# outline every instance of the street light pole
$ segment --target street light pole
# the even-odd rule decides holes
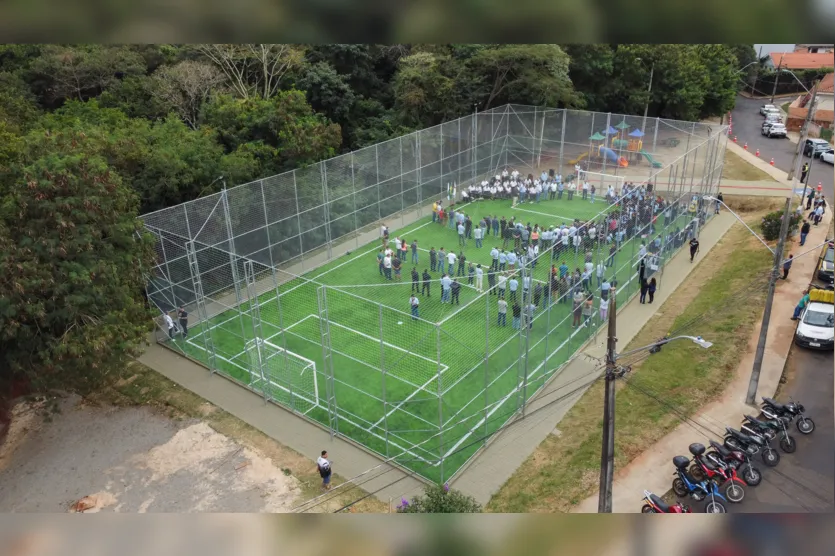
[[[616,315],[617,311],[616,302],[616,290],[613,286],[609,293],[609,315],[605,383],[603,428],[598,513],[612,513],[612,490],[614,466],[614,428],[615,406],[616,352]]]
[[[769,279],[765,308],[753,366],[745,402],[750,405],[755,404],[758,384],[764,356],[764,352],[770,320],[776,283],[779,273],[783,250],[791,216],[791,206],[792,196],[788,196],[786,202],[778,242],[774,253],[772,273]]]
[[[796,173],[797,169],[800,165],[801,153],[807,138],[810,124],[813,118],[813,111],[815,110],[816,96],[820,81],[812,88],[812,96],[809,103],[807,111],[807,115],[804,121],[803,127],[800,139],[798,142],[792,164],[787,179],[792,180]],[[805,197],[806,191],[806,187],[809,181],[809,176],[807,175],[804,181],[804,189],[803,194]],[[812,156],[809,161],[814,163],[814,157]],[[801,204],[804,198],[801,197]],[[792,192],[794,193],[794,188]]]

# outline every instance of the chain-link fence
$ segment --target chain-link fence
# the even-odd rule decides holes
[[[664,264],[713,216],[712,204],[703,197],[719,190],[727,128],[657,119],[510,105],[462,118],[278,176],[270,177],[142,217],[148,230],[156,236],[158,260],[148,283],[148,299],[175,322],[171,329],[159,318],[164,343],[303,417],[433,481],[448,481],[507,422],[524,414],[526,405],[600,329],[608,307],[607,285],[616,286],[618,308],[650,286],[662,288]],[[577,168],[598,193],[596,204],[578,189],[573,200],[564,199],[562,189],[518,205],[510,200],[460,202],[460,190],[509,169],[532,175],[551,170],[569,180]],[[381,226],[389,226],[391,257],[382,251]],[[570,223],[574,229],[569,237],[560,231]],[[441,200],[444,218],[432,206]],[[629,182],[654,188],[630,189]],[[179,306],[190,313],[180,322]]]

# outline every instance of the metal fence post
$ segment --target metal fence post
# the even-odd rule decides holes
[[[389,457],[389,428],[387,423],[388,409],[386,389],[385,345],[383,333],[383,305],[378,303],[378,319],[380,339],[380,365],[382,385],[383,418],[385,431],[385,435],[386,457]]]
[[[303,235],[301,221],[301,215],[297,185],[296,176],[296,171],[292,170],[293,182],[293,186],[296,211],[297,226],[302,270],[305,270],[304,252]]]
[[[236,251],[230,212],[227,189],[224,187],[221,193],[221,199],[229,242],[230,249],[229,256],[231,271],[236,297],[236,306],[234,309],[238,315],[241,327],[242,338],[245,343],[247,338],[241,307],[243,303],[243,296],[241,290],[239,274],[238,273]]]
[[[484,369],[484,432],[483,445],[486,445],[488,436],[488,419],[489,397],[489,371],[490,345],[489,341],[490,319],[489,311],[490,299],[489,291],[485,298],[485,346]]]
[[[325,220],[325,236],[327,244],[327,257],[329,261],[332,259],[332,242],[331,221],[327,180],[327,172],[325,162],[318,163],[320,170],[320,176],[323,195],[323,201]]]
[[[439,462],[441,482],[444,482],[444,463],[445,459],[444,448],[444,441],[443,399],[441,365],[441,325],[436,323],[436,339],[437,367],[436,371],[437,381],[438,411],[439,435],[438,433],[439,443]]]
[[[657,152],[657,142],[658,130],[660,126],[660,118],[656,116],[656,123],[654,131],[653,140],[653,150],[652,155],[655,156]]]

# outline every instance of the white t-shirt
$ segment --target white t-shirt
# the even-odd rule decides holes
[[[320,470],[320,472],[324,472],[325,476],[329,473],[330,469],[330,463],[327,459],[323,457],[319,457],[317,460],[317,465]]]
[[[400,238],[395,238],[395,240],[396,250],[399,251],[401,250],[402,242]]]
[[[165,313],[164,317],[166,324],[169,329],[174,327],[174,323],[173,320],[170,315],[166,314]]]
[[[483,276],[483,268],[477,267],[475,270],[476,275],[479,277]]]
[[[392,264],[392,260],[390,256],[385,256],[383,260],[384,269],[385,268],[391,268]]]
[[[450,252],[449,254],[448,252],[447,258],[449,265],[454,265],[457,259],[457,257],[454,252]]]
[[[381,237],[384,237],[387,230],[386,226],[381,226],[381,231],[380,233]]]
[[[413,296],[410,299],[410,305],[413,306],[417,306],[419,305],[419,301],[417,297]]]

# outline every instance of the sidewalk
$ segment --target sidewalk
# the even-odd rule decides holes
[[[453,483],[454,487],[473,497],[481,503],[486,503],[525,461],[548,435],[554,433],[564,415],[585,394],[585,389],[558,403],[548,406],[550,402],[584,382],[596,372],[605,355],[606,331],[604,327],[587,345],[583,352],[587,357],[578,357],[567,365],[536,399],[529,402],[527,411],[535,413],[495,436]],[[658,305],[638,304],[636,298],[618,310],[618,344],[625,347],[653,316],[655,311],[684,280],[694,267],[689,261],[689,253],[683,248],[661,271],[658,294]],[[709,222],[699,235],[704,258],[736,221],[726,210]]]
[[[682,423],[673,431],[647,450],[624,469],[616,470],[613,492],[613,512],[626,513],[640,512],[640,495],[646,489],[659,494],[670,490],[673,456],[688,455],[687,448],[693,442],[707,443],[708,438],[686,423]],[[789,280],[778,280],[757,397],[772,397],[777,389],[794,336],[794,322],[789,318],[804,289],[808,286],[808,277],[812,275],[818,259],[814,252],[794,261]],[[726,426],[738,426],[743,414],[756,411],[744,403],[760,329],[759,325],[752,331],[747,355],[741,361],[734,378],[720,398],[691,417],[709,429],[721,431]],[[812,227],[804,250],[823,242],[828,236],[833,212],[829,210],[820,225]],[[596,493],[579,504],[573,511],[579,513],[597,513],[598,498]],[[786,253],[801,250],[795,239],[786,248]]]

